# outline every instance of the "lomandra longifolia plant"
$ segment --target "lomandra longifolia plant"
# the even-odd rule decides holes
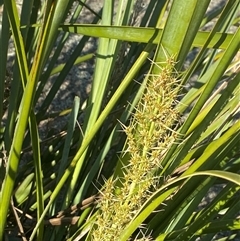
[[[161,161],[164,154],[169,147],[176,139],[176,132],[171,129],[173,125],[177,120],[178,114],[174,108],[179,88],[178,81],[174,72],[174,61],[169,60],[165,66],[160,69],[160,75],[148,75],[148,79],[145,91],[141,100],[137,106],[135,112],[129,126],[123,126],[124,130],[127,136],[127,143],[125,151],[123,151],[122,156],[129,155],[129,161],[122,166],[123,176],[109,179],[105,184],[100,205],[101,215],[99,215],[95,229],[93,233],[93,240],[118,240],[121,232],[132,219],[152,192],[158,188],[157,178],[154,174],[157,168],[161,168]],[[145,232],[143,227],[142,233]]]

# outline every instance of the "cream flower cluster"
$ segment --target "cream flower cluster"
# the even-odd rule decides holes
[[[130,124],[128,127],[124,127],[127,138],[127,148],[122,155],[128,155],[129,159],[128,164],[123,167],[124,176],[116,180],[110,179],[106,181],[103,196],[100,202],[100,207],[101,215],[97,218],[96,227],[93,233],[93,241],[102,240],[110,241],[119,240],[121,232],[132,219],[136,213],[152,192],[157,189],[157,177],[154,175],[157,169],[161,167],[161,161],[168,148],[175,141],[176,133],[170,129],[177,120],[178,114],[174,107],[177,96],[178,82],[175,77],[173,61],[168,61],[164,67],[159,67],[159,74],[148,76],[148,82],[143,96],[136,109]],[[149,237],[145,237],[140,240],[149,240]]]

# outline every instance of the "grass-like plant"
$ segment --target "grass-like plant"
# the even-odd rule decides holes
[[[238,194],[240,186],[239,144],[239,60],[240,34],[238,13],[240,1],[232,1],[206,15],[210,0],[149,1],[138,26],[135,21],[140,14],[144,1],[136,0],[103,1],[103,8],[97,13],[88,6],[89,1],[59,0],[53,1],[23,0],[20,15],[15,1],[4,0],[0,2],[3,11],[0,33],[0,109],[1,123],[0,146],[1,150],[0,163],[0,240],[14,240],[18,234],[24,240],[118,240],[195,240],[199,237],[203,240],[218,239],[217,233],[234,240],[240,227]],[[71,68],[91,59],[95,60],[91,91],[85,103],[80,97],[75,97],[71,108],[57,113],[49,113],[50,106]],[[50,117],[59,119],[67,116],[68,122],[57,134],[45,133],[44,140],[39,137],[42,122]],[[70,34],[83,35],[65,64],[56,65],[57,61]],[[95,18],[91,24],[76,23],[84,12],[87,7]],[[83,54],[90,37],[98,38],[97,51]],[[41,105],[39,101],[46,84],[53,76],[57,76]],[[8,57],[10,40],[14,43],[15,56],[11,64]],[[210,31],[202,31],[205,25],[213,19],[217,21]],[[215,197],[203,205],[203,201],[213,188]],[[196,47],[197,55],[191,58],[191,63],[185,64]],[[231,27],[234,33],[228,32]]]

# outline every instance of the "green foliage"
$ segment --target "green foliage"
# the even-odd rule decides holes
[[[238,13],[240,2],[230,0],[222,7],[206,15],[210,0],[150,1],[138,25],[134,22],[141,12],[142,1],[104,1],[102,10],[96,14],[85,1],[61,0],[51,1],[23,0],[21,15],[14,0],[0,2],[3,11],[0,33],[0,115],[1,119],[0,146],[1,153],[0,160],[0,240],[15,240],[18,231],[24,240],[171,240],[195,240],[199,237],[204,240],[212,240],[217,233],[231,231],[232,241],[240,228],[238,195],[240,186],[239,127],[239,63],[240,33]],[[63,109],[58,113],[50,113],[51,105],[72,67],[93,59],[95,60],[91,91],[86,101],[76,96],[70,109]],[[83,35],[65,63],[58,64],[59,57],[70,34]],[[67,122],[56,135],[51,129],[42,139],[42,122],[48,120],[49,116],[60,119],[66,117]],[[95,17],[90,24],[78,24],[78,19],[84,15],[87,8]],[[88,44],[90,36],[98,39],[97,51],[91,50],[86,54],[82,51]],[[56,79],[40,106],[40,98],[44,93],[46,85],[54,76]],[[202,31],[207,22],[216,18],[216,23],[210,31]],[[10,63],[8,46],[11,41],[14,45],[15,55]],[[197,47],[198,51],[187,66],[186,62]],[[216,196],[204,204],[210,192]],[[229,33],[230,28],[234,29],[233,33]]]

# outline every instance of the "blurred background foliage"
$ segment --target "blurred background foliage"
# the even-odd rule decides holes
[[[239,12],[240,0],[230,0],[209,12],[210,0],[141,1],[107,0],[101,2],[64,0],[46,1],[36,0],[10,1],[0,1],[1,13],[0,44],[0,113],[1,121],[0,144],[0,240],[100,240],[96,234],[97,229],[106,240],[200,240],[238,240],[240,227],[239,206],[240,169],[239,142],[239,49],[240,45]],[[157,162],[142,172],[142,180],[154,179],[143,191],[145,196],[137,199],[137,194],[142,187],[134,176],[141,167],[141,160],[134,166],[132,162],[135,151],[131,148],[131,140],[139,145],[148,161],[154,156]],[[143,130],[152,142],[148,147],[139,133],[140,127],[136,113],[142,112],[141,120],[149,124]],[[75,83],[70,102],[63,91],[69,78]],[[118,210],[130,210],[121,205],[130,207],[138,199],[138,204],[130,212],[130,220],[124,221],[124,213],[117,214]],[[121,196],[126,185],[131,189],[129,196]],[[158,79],[160,88],[150,87],[152,82]],[[114,215],[124,224],[120,227],[115,222]],[[126,178],[126,173],[132,173],[131,183]],[[115,205],[120,205],[117,210],[107,213]],[[71,36],[77,37],[77,42],[71,43]],[[147,102],[153,99],[155,93],[157,102]],[[113,230],[113,237],[107,232]],[[107,208],[103,209],[104,201]],[[87,68],[77,73],[83,67]],[[147,94],[153,88],[154,92]]]

